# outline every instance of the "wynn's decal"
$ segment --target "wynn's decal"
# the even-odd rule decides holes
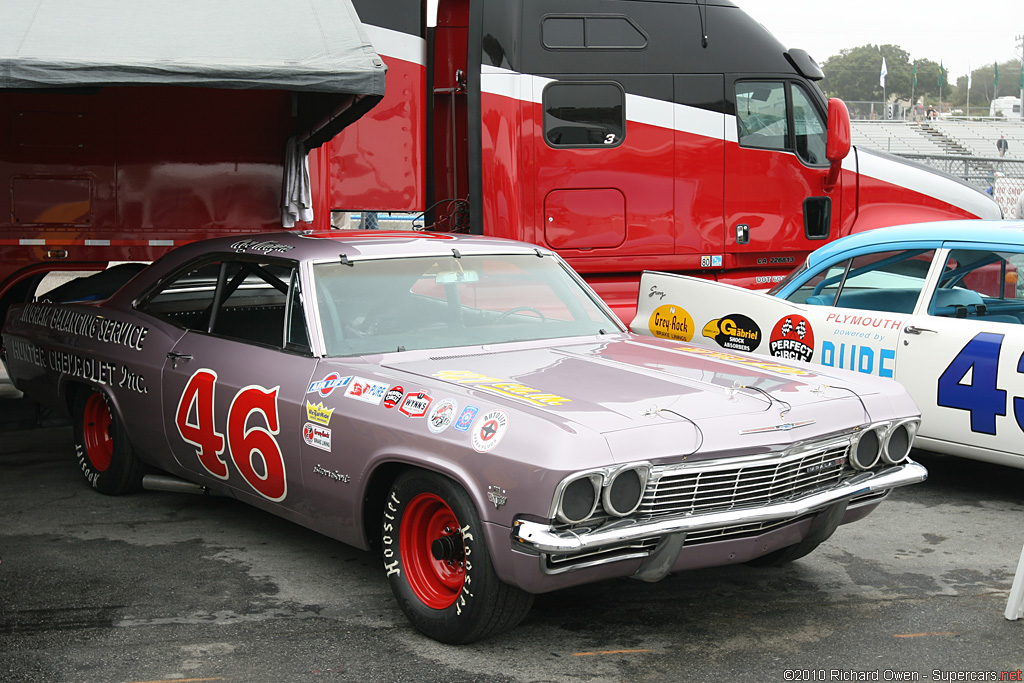
[[[399,407],[399,412],[411,418],[423,418],[433,401],[432,397],[422,392],[417,393],[411,393],[407,394]]]
[[[648,328],[653,336],[669,339],[676,341],[688,342],[692,340],[694,333],[694,321],[689,312],[678,306],[670,304],[665,304],[658,307],[652,312],[648,324]]]
[[[473,426],[472,437],[472,443],[474,450],[482,453],[491,451],[500,443],[508,427],[508,415],[502,410],[491,410],[480,417]]]
[[[93,314],[87,314],[53,305],[41,304],[28,304],[23,310],[20,320],[25,323],[44,327],[59,332],[87,338],[106,343],[141,351],[149,329],[137,324],[119,321]]]
[[[714,340],[720,346],[728,349],[746,352],[753,352],[760,345],[762,337],[761,330],[755,321],[743,314],[731,314],[719,319],[712,320],[705,325],[702,332],[703,336]]]
[[[538,406],[555,406],[571,402],[571,399],[541,391],[541,390],[503,379],[490,377],[477,372],[454,370],[436,372],[434,376],[440,379],[461,384],[467,384],[509,398],[521,401]]]
[[[331,417],[336,408],[326,408],[322,402],[319,402],[315,405],[306,400],[306,411],[308,420],[324,425],[329,425]]]

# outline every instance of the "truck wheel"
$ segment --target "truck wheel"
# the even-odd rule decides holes
[[[80,467],[87,480],[100,493],[115,495],[140,490],[144,466],[135,454],[119,419],[110,408],[106,395],[100,391],[83,390],[76,393],[73,409],[75,448]]]
[[[438,641],[451,644],[469,643],[512,628],[526,616],[533,602],[533,595],[500,581],[494,571],[480,521],[471,499],[459,485],[443,476],[420,470],[406,470],[392,485],[383,514],[382,541],[384,568],[399,606],[417,630]]]

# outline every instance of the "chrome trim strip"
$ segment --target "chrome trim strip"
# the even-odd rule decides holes
[[[655,536],[708,529],[723,526],[796,518],[826,507],[836,502],[857,496],[921,482],[927,478],[927,469],[915,462],[909,462],[873,473],[863,473],[831,489],[812,494],[796,500],[759,507],[731,510],[714,513],[642,520],[618,520],[595,530],[580,534],[571,530],[555,531],[548,524],[516,519],[511,530],[512,546],[517,549],[552,554],[573,553],[597,549],[604,546],[632,542]]]

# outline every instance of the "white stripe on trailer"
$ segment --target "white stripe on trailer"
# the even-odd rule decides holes
[[[85,246],[111,246],[111,241],[106,239],[85,239],[84,242]]]
[[[417,36],[364,23],[363,27],[375,51],[382,57],[390,57],[422,66],[426,66],[426,41]]]
[[[44,239],[19,239],[19,246],[46,246],[46,240]]]

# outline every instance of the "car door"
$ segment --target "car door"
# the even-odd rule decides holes
[[[301,500],[302,476],[299,459],[306,413],[304,399],[316,362],[309,351],[295,265],[234,255],[223,258],[206,258],[162,288],[144,304],[148,312],[176,320],[188,329],[167,355],[162,374],[162,417],[168,444],[178,464],[198,480],[219,480],[253,504],[267,506],[271,503],[294,509]]]
[[[899,334],[895,378],[908,389],[922,411],[921,447],[928,448],[930,441],[941,442],[941,450],[990,459],[997,457],[1024,458],[1024,335],[1024,293],[1017,281],[1019,267],[1024,267],[1024,254],[1000,247],[969,245],[948,245],[952,248],[941,251],[942,268],[933,279],[926,305],[906,322]]]
[[[724,205],[725,251],[742,265],[768,264],[779,258],[796,259],[782,262],[799,262],[799,252],[810,252],[835,235],[842,222],[841,189],[839,185],[825,192],[823,182],[830,162],[825,158],[826,124],[809,90],[799,81],[777,80],[737,80],[734,85],[735,99],[736,139],[725,148]]]

